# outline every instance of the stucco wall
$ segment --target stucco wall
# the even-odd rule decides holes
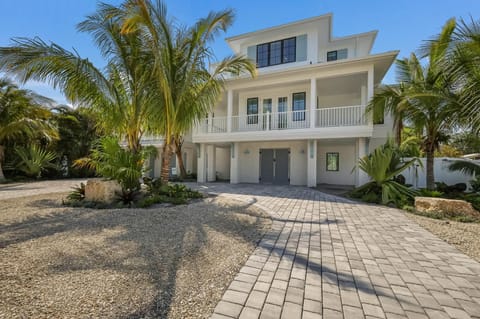
[[[260,154],[259,153],[260,149],[269,149],[290,148],[290,160],[289,164],[290,176],[290,185],[307,185],[307,141],[293,141],[291,142],[264,142],[240,143],[238,155],[239,155],[239,183],[258,183],[259,181]]]
[[[222,180],[226,180],[230,179],[230,148],[218,147],[216,147],[216,169],[217,177]]]
[[[356,157],[356,151],[354,142],[344,144],[324,143],[320,140],[317,146],[317,183],[322,184],[354,185],[355,183],[355,173],[351,171],[355,167]],[[326,171],[326,152],[339,152],[339,171]]]

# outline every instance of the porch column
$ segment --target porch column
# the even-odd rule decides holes
[[[375,66],[371,65],[368,70],[367,79],[366,101],[365,106],[369,103],[372,98],[374,94],[374,67]],[[367,119],[367,124],[373,124],[373,112],[371,112]]]
[[[365,137],[361,137],[357,139],[356,147],[357,151],[357,163],[355,164],[358,164],[358,159],[359,159],[367,155],[367,147],[368,149],[367,140]],[[358,187],[368,182],[369,178],[367,174],[363,171],[357,167],[356,172],[356,187]]]
[[[317,183],[317,140],[308,140],[307,165],[307,186],[310,187],[316,187]]]
[[[311,78],[310,93],[310,107],[309,111],[310,115],[310,128],[315,128],[316,111],[317,91],[316,78]]]
[[[235,184],[239,183],[239,143],[237,142],[235,143],[231,143],[230,162],[230,182],[231,184]]]
[[[196,144],[197,158],[197,182],[200,183],[204,183],[207,181],[206,176],[206,163],[205,159],[206,155],[206,145],[202,143],[200,144]]]
[[[232,123],[233,105],[233,90],[229,89],[227,92],[227,132],[231,132],[232,130]]]
[[[213,115],[210,111],[208,114],[208,118],[207,133],[211,133],[212,132],[213,122]]]
[[[215,145],[209,145],[208,144],[206,154],[207,152],[207,182],[211,182],[216,181],[216,160],[215,162],[216,156],[216,149]]]

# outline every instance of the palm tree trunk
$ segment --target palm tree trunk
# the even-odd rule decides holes
[[[2,145],[0,145],[0,182],[4,182],[6,179],[4,175],[2,165],[4,158],[4,153],[5,147]]]
[[[180,175],[182,179],[185,179],[187,174],[186,171],[182,155],[182,149],[183,141],[181,140],[181,136],[180,138],[175,138],[174,143],[175,141],[175,151],[179,167],[180,167]]]
[[[434,149],[433,151],[431,147],[429,147],[426,152],[426,171],[427,169],[426,178],[426,185],[428,190],[434,190],[435,186],[434,171]]]
[[[163,184],[164,184],[168,183],[170,174],[170,160],[172,153],[171,141],[169,141],[166,139],[163,146],[162,151],[161,172],[160,179]]]

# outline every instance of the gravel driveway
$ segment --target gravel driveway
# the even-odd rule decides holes
[[[251,254],[266,230],[270,227],[271,221],[262,211],[233,201],[220,198],[209,198],[186,205],[145,209],[120,209],[98,210],[65,207],[61,205],[62,193],[4,199],[0,200],[0,318],[208,318],[230,282]],[[25,191],[30,193],[40,189],[37,185],[30,185]],[[66,183],[56,183],[52,189],[57,189]]]
[[[11,198],[15,198],[38,195],[40,194],[61,193],[70,191],[72,187],[79,185],[82,182],[86,183],[86,179],[67,179],[63,180],[53,180],[33,182],[23,183],[18,183],[0,184],[0,200]]]

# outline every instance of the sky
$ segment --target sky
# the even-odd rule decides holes
[[[400,50],[399,57],[405,57],[417,49],[423,42],[439,32],[442,26],[450,17],[480,20],[480,0],[403,0],[399,1],[383,0],[297,0],[293,1],[251,0],[165,0],[169,13],[180,24],[191,25],[198,19],[205,16],[212,10],[233,9],[236,14],[235,22],[226,34],[219,36],[212,45],[215,53],[219,59],[232,53],[223,38],[328,13],[333,13],[333,36],[336,37],[375,30],[379,31],[372,53],[379,53],[394,50]],[[67,49],[75,49],[81,56],[90,59],[97,67],[105,64],[89,35],[77,32],[76,25],[88,15],[94,12],[98,2],[94,0],[0,0],[0,46],[7,46],[11,44],[11,37],[39,37],[48,42],[54,42]],[[23,86],[51,98],[60,103],[67,103],[61,92],[54,90],[46,83],[29,83]],[[396,78],[393,66],[384,79],[384,83],[394,83]],[[122,0],[104,0],[103,2],[119,4]]]

